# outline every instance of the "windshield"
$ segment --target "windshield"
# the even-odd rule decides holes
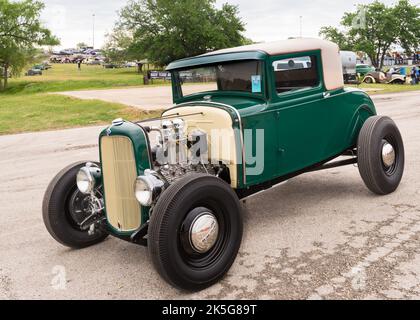
[[[185,70],[175,72],[175,77],[179,80],[182,91],[184,97],[189,95],[217,91],[232,91],[253,93],[258,94],[262,94],[262,84],[261,61],[250,61],[230,62]]]

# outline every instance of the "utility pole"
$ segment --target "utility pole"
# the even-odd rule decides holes
[[[93,49],[95,49],[95,14],[92,15],[93,21]]]
[[[304,37],[303,36],[303,16],[301,16],[299,17],[300,21],[300,38]]]

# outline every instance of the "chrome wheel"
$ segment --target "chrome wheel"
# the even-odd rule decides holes
[[[211,213],[204,213],[200,216],[198,216],[192,224],[190,230],[190,243],[193,249],[199,253],[203,254],[209,251],[215,244],[217,240],[219,233],[219,225],[217,220],[215,216]]]
[[[104,206],[102,193],[96,189],[94,195],[88,194],[84,194],[76,188],[69,198],[67,206],[67,217],[71,225],[72,225],[77,229],[83,231],[88,231],[93,222],[98,219],[98,215],[102,210]]]
[[[385,137],[382,141],[380,152],[381,152],[381,159],[382,165],[384,172],[387,176],[392,176],[395,172],[398,166],[398,147],[396,142],[393,136],[389,135],[389,136]]]
[[[386,140],[383,144],[382,151],[382,160],[385,167],[388,168],[392,167],[395,163],[396,159],[396,155],[394,147],[388,142]]]
[[[181,224],[179,235],[179,243],[183,258],[186,263],[192,267],[201,269],[209,267],[219,259],[220,255],[225,249],[228,243],[228,237],[231,227],[230,222],[225,219],[224,212],[219,208],[211,203],[207,203],[207,205],[200,207],[196,207],[187,213]]]

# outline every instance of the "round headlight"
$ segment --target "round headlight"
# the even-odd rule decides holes
[[[146,206],[151,206],[153,202],[153,187],[150,183],[148,177],[144,176],[137,178],[135,186],[135,194],[136,198],[141,205]]]
[[[165,187],[165,183],[153,174],[155,173],[150,170],[146,170],[144,176],[138,177],[135,183],[135,194],[136,198],[141,205],[146,207],[150,207],[158,198],[161,194]]]
[[[89,194],[90,193],[94,190],[95,184],[95,179],[92,174],[88,168],[85,167],[80,169],[77,175],[77,186],[80,191],[85,194]]]

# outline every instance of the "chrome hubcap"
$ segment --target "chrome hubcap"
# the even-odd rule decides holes
[[[190,233],[190,243],[194,250],[201,254],[207,253],[214,246],[217,241],[219,233],[219,226],[218,222],[216,218],[213,214],[209,213],[205,213],[195,219],[191,226]]]
[[[386,168],[388,168],[392,167],[395,163],[396,159],[396,155],[394,147],[389,143],[387,142],[385,142],[382,148],[382,161]]]

